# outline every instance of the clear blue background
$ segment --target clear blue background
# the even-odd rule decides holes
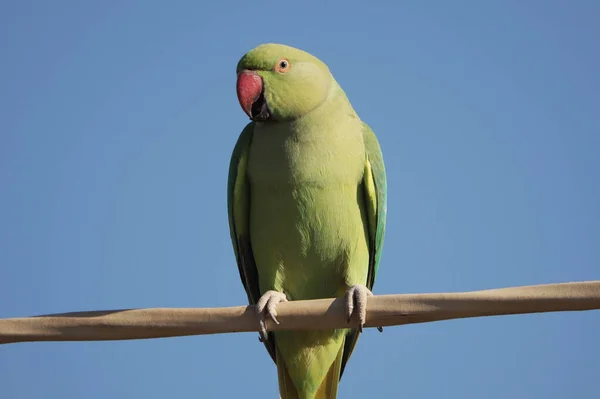
[[[594,1],[348,1],[290,2],[6,1],[0,7],[0,318],[69,311],[137,307],[202,307],[242,305],[246,301],[230,245],[226,212],[226,181],[230,152],[247,119],[239,107],[234,91],[236,62],[246,51],[263,42],[280,42],[303,48],[326,61],[362,118],[374,128],[384,149],[389,185],[389,228],[375,293],[447,292],[600,278],[600,110],[599,3]],[[387,328],[382,335],[370,328],[363,336],[341,383],[340,398],[594,398],[598,396],[600,313],[581,312],[483,318]],[[139,341],[17,344],[0,347],[0,395],[4,398],[277,398],[276,369],[254,333]]]

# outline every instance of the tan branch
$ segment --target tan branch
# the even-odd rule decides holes
[[[160,308],[83,312],[47,315],[25,318],[0,319],[0,344],[37,341],[83,341],[140,339],[222,333],[258,331],[258,320],[251,305],[225,308]],[[581,282],[518,287],[461,293],[385,295],[369,297],[366,327],[389,326],[473,317],[560,311],[576,311],[600,309],[600,281]],[[306,301],[294,301],[278,305],[278,318],[281,324],[268,323],[268,330],[328,329],[355,326],[356,322],[348,323],[344,315],[344,308],[342,299],[322,299]]]

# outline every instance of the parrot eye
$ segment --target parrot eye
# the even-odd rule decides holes
[[[277,64],[275,68],[276,71],[282,73],[287,72],[290,68],[290,64],[288,60],[286,59],[281,59]]]

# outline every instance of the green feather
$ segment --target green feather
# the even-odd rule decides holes
[[[363,135],[367,159],[371,166],[372,177],[374,181],[374,187],[376,194],[377,203],[375,208],[377,213],[373,216],[376,221],[376,226],[370,226],[370,240],[372,243],[370,246],[370,261],[368,282],[367,287],[372,290],[379,267],[383,246],[386,227],[387,209],[387,183],[386,174],[381,147],[372,129],[365,123],[363,123]]]
[[[250,204],[250,187],[247,177],[247,168],[248,154],[253,135],[254,122],[251,122],[244,128],[239,137],[232,153],[229,169],[227,193],[228,214],[231,238],[241,280],[250,304],[256,304],[261,295],[258,282],[258,274],[250,240],[249,222]],[[263,343],[274,362],[276,359],[276,352],[272,333],[269,333],[269,339]]]
[[[362,187],[364,193],[368,216],[369,224],[369,267],[366,286],[372,291],[378,270],[381,257],[384,239],[387,213],[387,181],[382,152],[378,141],[373,131],[366,123],[362,123],[363,129],[363,137],[366,155],[365,162],[365,174],[363,178]],[[340,378],[343,374],[346,365],[354,349],[360,334],[357,330],[352,330],[346,338]]]
[[[269,44],[260,46],[246,54],[238,64],[238,70],[252,69],[262,78],[266,102],[273,117],[273,121],[249,123],[240,135],[231,158],[228,187],[228,210],[231,236],[241,279],[250,303],[255,304],[260,296],[268,290],[284,292],[289,300],[299,300],[342,296],[350,286],[361,283],[372,289],[378,271],[385,230],[386,206],[386,176],[380,147],[371,129],[359,119],[343,91],[324,64],[310,54],[285,46]],[[280,393],[283,399],[331,399],[337,397],[338,383],[359,336],[357,328],[307,331],[282,331],[271,333],[265,345],[277,365]],[[286,58],[292,64],[289,72],[279,73],[272,67],[281,58]]]

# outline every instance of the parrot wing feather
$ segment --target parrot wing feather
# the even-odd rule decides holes
[[[387,181],[382,151],[378,141],[373,131],[367,124],[363,122],[363,138],[366,152],[365,163],[365,171],[362,184],[365,201],[368,227],[369,265],[366,285],[369,290],[373,289],[376,275],[379,268],[386,226],[387,206]],[[346,338],[340,378],[355,346],[360,333],[355,328]]]
[[[249,224],[250,208],[250,187],[247,177],[247,168],[248,154],[254,131],[254,122],[250,122],[242,131],[235,146],[231,157],[228,177],[227,198],[229,224],[232,243],[241,280],[247,295],[250,304],[255,305],[260,297],[257,269],[251,245]],[[275,362],[275,349],[273,333],[269,333],[269,339],[264,342],[265,346],[271,357]]]
[[[387,180],[382,151],[376,136],[368,125],[363,124],[364,138],[367,156],[366,164],[371,173],[367,175],[365,183],[365,194],[367,205],[369,225],[369,237],[370,241],[369,246],[369,272],[367,280],[367,287],[372,290],[379,267],[386,228],[387,206]]]

